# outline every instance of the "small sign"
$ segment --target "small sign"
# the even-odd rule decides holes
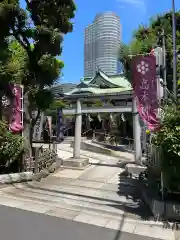
[[[37,120],[36,125],[34,127],[33,140],[39,141],[40,139],[41,141],[41,135],[43,128],[44,114],[44,112],[42,112],[41,111],[40,116]],[[35,116],[37,115],[37,111],[34,112]]]

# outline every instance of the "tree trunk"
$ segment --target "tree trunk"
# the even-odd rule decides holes
[[[23,162],[23,166],[25,169],[26,170],[31,170],[32,164],[31,157],[32,159],[32,151],[31,134],[31,120],[29,112],[29,103],[28,94],[27,92],[24,96],[24,129],[23,133],[24,141],[24,146],[25,150],[24,151]]]

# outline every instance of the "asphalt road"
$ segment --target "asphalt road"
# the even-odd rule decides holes
[[[34,213],[26,211],[8,207],[0,206],[0,239],[3,240],[65,240],[120,240],[149,240],[153,238],[150,238],[141,236],[127,233],[121,233],[121,232],[85,224],[72,221],[44,215],[42,214]]]

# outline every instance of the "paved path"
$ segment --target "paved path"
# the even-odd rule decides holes
[[[124,175],[124,168],[126,163],[132,160],[131,155],[120,158],[112,157],[86,151],[80,152],[90,159],[90,165],[84,170],[77,170],[67,169],[59,170],[40,182],[33,182],[10,185],[0,189],[0,205],[9,206],[30,211],[72,220],[75,222],[81,222],[91,224],[109,229],[117,230],[121,227],[121,231],[146,236],[169,240],[172,240],[172,231],[167,229],[163,229],[162,224],[151,221],[152,215],[147,207],[143,202],[135,180],[127,179]],[[72,149],[67,145],[60,145],[58,153],[61,158],[70,158],[72,155]]]
[[[153,238],[149,237],[140,236],[135,234],[123,233],[119,230],[119,231],[97,227],[92,225],[75,222],[72,221],[44,215],[11,208],[2,206],[0,206],[0,238],[3,240],[11,240],[9,239],[18,240],[102,240],[153,240]]]

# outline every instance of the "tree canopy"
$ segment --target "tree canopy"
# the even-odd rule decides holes
[[[64,63],[58,59],[62,51],[62,44],[64,35],[72,31],[73,27],[72,18],[73,20],[76,8],[74,0],[25,0],[25,9],[21,8],[19,0],[0,0],[0,23],[2,27],[0,33],[0,104],[1,102],[1,98],[9,89],[9,83],[20,83],[24,85],[24,94],[26,97],[26,102],[24,110],[25,114],[24,124],[31,130],[36,121],[38,116],[34,120],[32,113],[34,109],[38,109],[38,112],[43,111],[49,107],[53,100],[52,94],[48,89],[48,87],[54,84],[60,76]]]
[[[41,90],[46,86],[50,86],[56,81],[59,76],[61,68],[64,66],[62,61],[58,61],[55,57],[61,54],[62,48],[63,35],[72,31],[72,23],[70,20],[74,17],[74,13],[76,8],[73,0],[62,0],[64,1],[54,0],[50,1],[46,0],[41,1],[33,0],[26,0],[26,9],[22,9],[20,6],[19,1],[15,0],[5,0],[0,2],[0,22],[3,28],[0,34],[1,49],[4,49],[4,52],[1,52],[0,61],[3,57],[3,63],[6,63],[5,58],[7,60],[10,73],[16,72],[12,77],[13,81],[13,77],[18,81],[19,76],[27,91],[30,85]]]
[[[123,44],[121,45],[119,57],[122,64],[123,64],[124,70],[129,79],[130,77],[130,62],[132,57],[141,54],[148,54],[151,50],[157,46],[162,46],[162,30],[164,30],[166,45],[166,54],[167,60],[166,58],[167,72],[167,85],[169,90],[173,89],[172,88],[172,76],[173,68],[172,64],[173,58],[173,51],[172,30],[172,12],[168,12],[151,19],[148,25],[140,25],[138,29],[133,34],[131,42],[128,44]],[[177,46],[177,52],[180,51],[180,10],[176,14],[176,26]],[[178,60],[177,66],[177,70],[180,74],[180,60]]]

